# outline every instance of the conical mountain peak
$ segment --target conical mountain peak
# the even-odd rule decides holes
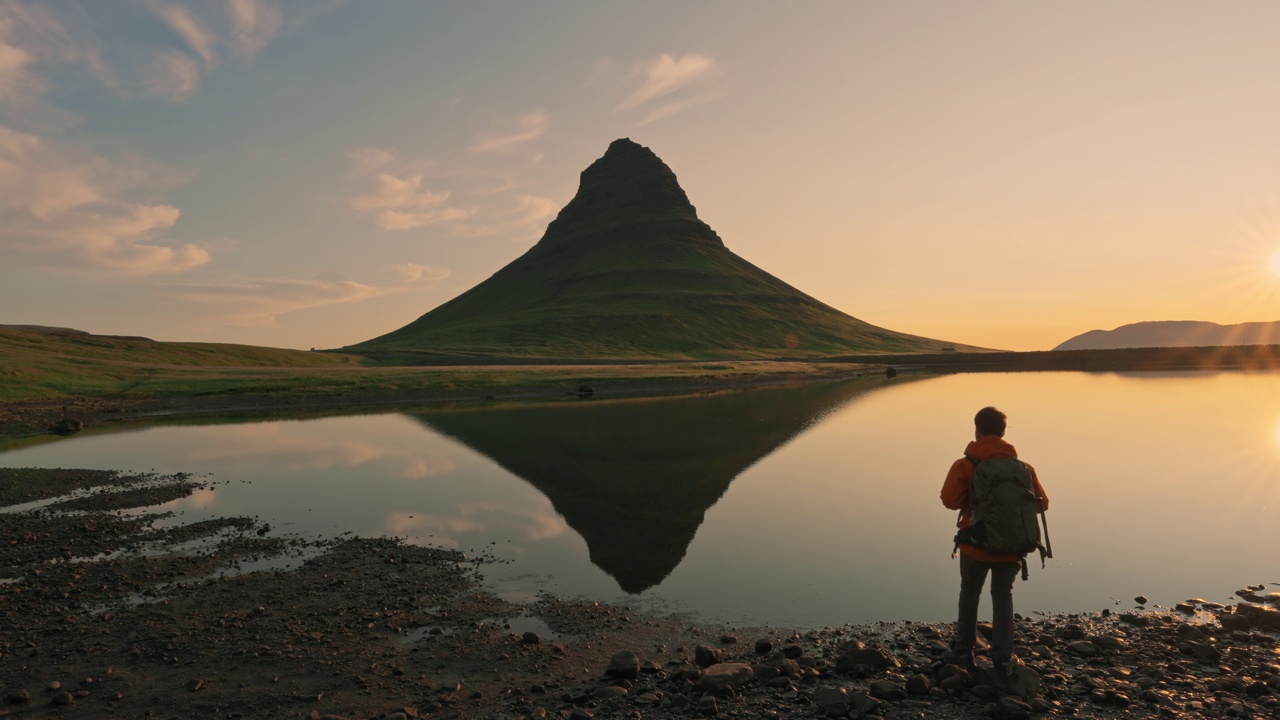
[[[605,154],[581,172],[578,192],[549,226],[539,245],[555,246],[585,233],[598,235],[603,231],[623,226],[634,227],[640,218],[646,226],[644,231],[649,237],[669,239],[673,236],[722,244],[719,238],[710,227],[697,218],[696,210],[681,187],[674,173],[652,150],[627,138],[612,141]]]
[[[731,252],[712,229],[700,219],[670,168],[652,151],[628,139],[618,139],[581,174],[579,190],[533,247],[479,284],[401,328],[349,348],[394,362],[421,362],[462,358],[575,360],[600,358],[673,359],[816,357],[866,352],[893,353],[963,349],[951,344],[879,328],[825,305]]]

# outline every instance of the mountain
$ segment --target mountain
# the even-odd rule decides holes
[[[1280,343],[1280,322],[1256,322],[1226,325],[1203,321],[1151,321],[1124,325],[1109,331],[1093,330],[1074,337],[1058,345],[1054,350],[1110,349],[1116,348],[1232,346],[1239,345],[1267,345]]]
[[[871,352],[905,353],[959,349],[954,344],[895,332],[868,324],[822,303],[760,269],[728,250],[718,235],[700,219],[672,171],[651,150],[627,139],[618,139],[581,174],[579,190],[531,249],[473,288],[392,332],[344,349],[386,359],[492,357],[542,359],[684,359],[796,357]]]
[[[835,384],[817,383],[791,388],[728,392],[691,398],[668,398],[602,402],[596,400],[494,408],[424,412],[411,415],[419,423],[465,444],[537,488],[586,543],[592,563],[614,578],[625,592],[636,594],[661,583],[683,559],[708,511],[724,494],[738,475],[837,409],[883,387],[903,383],[876,375]]]

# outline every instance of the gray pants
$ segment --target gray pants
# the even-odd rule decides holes
[[[993,661],[1008,661],[1012,655],[1014,626],[1013,617],[1012,586],[1020,570],[1020,563],[992,563],[975,560],[962,553],[960,559],[961,587],[959,597],[959,610],[954,647],[956,657],[962,661],[971,657],[975,646],[977,617],[981,593],[987,574],[991,573],[991,590],[993,621],[992,643],[990,656]]]

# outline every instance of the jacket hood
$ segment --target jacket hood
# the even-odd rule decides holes
[[[974,457],[978,460],[984,460],[997,458],[1016,457],[1017,453],[1015,448],[1001,437],[993,435],[987,435],[969,443],[965,450],[965,455]]]

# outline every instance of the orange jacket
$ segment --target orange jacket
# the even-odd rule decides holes
[[[947,475],[940,494],[943,505],[948,509],[961,511],[960,528],[968,527],[971,522],[969,500],[974,473],[974,465],[966,456],[954,461]],[[1017,456],[1015,448],[999,436],[987,435],[969,443],[964,454],[979,460]],[[987,562],[1011,562],[1021,560],[1019,556],[990,553],[976,546],[961,543],[960,551],[976,560]],[[1048,510],[1049,500],[1033,468],[1027,464],[1034,486],[1041,499],[1040,511]]]

